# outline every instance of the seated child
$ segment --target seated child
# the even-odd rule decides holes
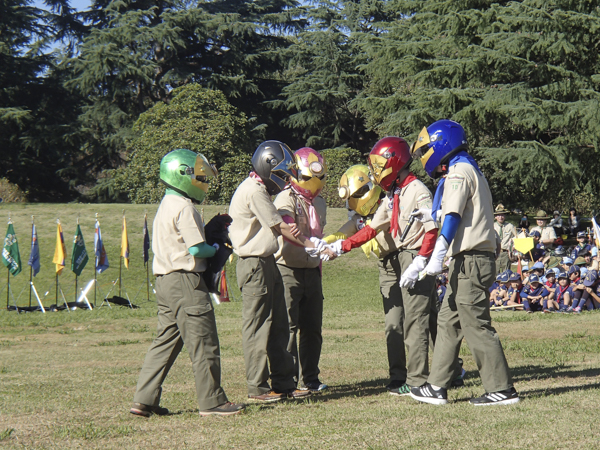
[[[581,301],[585,302],[587,310],[592,310],[600,308],[600,279],[596,270],[589,270],[584,280],[583,281],[584,291],[582,295]],[[583,306],[580,304],[579,309]]]
[[[581,306],[586,302],[582,302],[581,299],[584,289],[584,287],[582,283],[580,266],[572,265],[568,273],[570,281],[571,286],[572,300],[571,304],[567,310],[567,312],[572,312],[577,313],[581,311]]]
[[[536,275],[541,279],[544,275],[545,271],[545,267],[544,264],[538,261],[533,265],[531,269],[531,273]]]
[[[577,233],[577,244],[572,251],[570,256],[574,261],[579,256],[583,256],[581,253],[585,251],[591,252],[591,246],[587,242],[587,236],[585,231],[581,231]]]
[[[507,292],[508,299],[505,303],[505,306],[513,306],[515,310],[522,310],[523,306],[521,303],[521,293],[524,288],[519,273],[515,272],[509,276],[510,287]]]
[[[545,286],[541,284],[538,275],[532,274],[529,278],[529,286],[524,289],[521,293],[521,298],[524,309],[527,313],[531,313],[535,311],[541,311],[543,307],[542,302],[543,298],[548,296],[549,292],[546,290]]]
[[[569,275],[565,272],[561,272],[558,276],[557,286],[555,290],[553,299],[548,301],[548,307],[553,307],[556,311],[561,312],[565,312],[569,306],[571,302],[572,296],[572,291],[570,287],[570,282]]]
[[[507,270],[497,276],[498,287],[490,293],[490,307],[497,306],[503,306],[507,298],[507,293],[509,282],[509,274]]]
[[[553,219],[549,221],[549,226],[553,227],[557,236],[561,236],[564,233],[562,217],[559,211],[554,211],[553,215]]]
[[[555,302],[554,300],[556,292],[557,285],[556,280],[556,273],[552,270],[548,270],[545,275],[546,280],[544,285],[549,294],[543,298],[543,313],[550,313],[559,309],[555,306]]]

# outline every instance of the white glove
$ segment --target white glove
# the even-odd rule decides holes
[[[311,237],[310,240],[312,242],[319,253],[328,245],[325,241],[316,237]]]
[[[416,221],[419,222],[426,222],[433,221],[432,214],[432,209],[428,208],[421,208],[411,213],[411,216],[414,216]]]
[[[418,279],[419,274],[425,267],[427,263],[427,258],[417,255],[412,262],[404,272],[401,276],[399,284],[401,288],[412,289]]]
[[[324,262],[329,261],[330,257],[329,254],[325,253],[321,253],[319,256],[321,260],[322,261]]]
[[[343,239],[341,240],[336,241],[328,246],[337,256],[339,256],[345,253],[344,252],[342,249],[342,245],[344,241]]]
[[[442,272],[444,259],[448,251],[449,245],[444,236],[442,234],[437,238],[434,249],[428,264],[427,265],[424,270],[425,275],[436,275]]]
[[[216,243],[212,244],[213,247],[218,251],[220,247],[218,243]]]

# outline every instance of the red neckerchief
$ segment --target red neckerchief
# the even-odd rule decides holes
[[[564,290],[559,284],[559,292],[557,296],[556,297],[556,298],[559,302],[562,298],[567,289],[570,287],[568,283],[564,288]]]
[[[401,190],[405,187],[411,182],[417,179],[417,178],[411,171],[406,178],[402,182],[399,186],[394,189],[393,202],[392,215],[390,223],[390,229],[392,237],[396,237],[398,233],[399,223],[399,197]]]
[[[249,178],[253,179],[259,182],[259,183],[264,185],[264,183],[260,176],[254,171],[251,171],[249,174]]]

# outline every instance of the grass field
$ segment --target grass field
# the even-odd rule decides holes
[[[547,315],[512,312],[493,313],[495,327],[499,330],[522,402],[513,406],[475,409],[467,400],[484,392],[467,345],[460,350],[467,370],[466,387],[448,392],[452,403],[444,407],[419,404],[406,397],[391,397],[385,390],[387,371],[382,312],[375,261],[357,250],[324,266],[324,342],[320,378],[332,388],[303,402],[290,402],[272,406],[250,405],[243,415],[226,418],[199,418],[190,363],[184,350],[165,382],[162,404],[173,412],[172,416],[144,419],[130,415],[128,411],[135,389],[138,373],[156,327],[156,304],[140,296],[133,302],[141,308],[104,307],[91,311],[18,314],[0,310],[0,448],[148,448],[157,449],[186,448],[443,449],[474,448],[600,448],[600,326],[600,314]],[[58,214],[63,224],[69,257],[78,213],[89,252],[93,247],[94,214],[98,211],[112,268],[98,277],[104,291],[118,275],[118,258],[123,205],[67,205],[1,205],[0,217],[8,217],[9,210],[19,237],[22,261],[28,261],[31,215],[35,215],[42,255],[42,271],[35,280],[41,292],[51,291],[44,304],[54,303],[52,258]],[[241,305],[239,301],[215,306],[222,353],[223,385],[231,401],[245,402],[246,389],[241,341]],[[157,206],[126,205],[132,256],[130,270],[124,271],[123,284],[131,299],[146,277],[141,258],[141,228],[146,208],[150,223]],[[331,210],[327,232],[335,231],[345,218],[345,210]],[[60,280],[66,295],[74,296],[73,276],[67,266]],[[16,297],[27,286],[28,270],[11,280]],[[0,301],[6,302],[6,271],[0,279]],[[93,276],[90,262],[80,279],[80,287]],[[228,267],[234,294],[238,296],[233,267]],[[205,207],[206,219],[225,208]],[[18,299],[21,306],[29,303],[26,288]]]

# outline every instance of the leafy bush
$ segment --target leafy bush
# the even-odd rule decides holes
[[[164,193],[165,187],[159,183],[159,167],[161,158],[170,151],[179,148],[185,148],[202,154],[221,170],[221,181],[216,182],[221,189],[213,188],[209,193],[207,200],[211,202],[226,200],[222,189],[230,189],[230,184],[237,180],[237,175],[230,176],[226,170],[237,171],[236,162],[245,160],[247,151],[251,150],[248,128],[248,122],[245,116],[229,103],[222,92],[203,88],[195,84],[191,84],[175,89],[173,98],[169,104],[159,103],[140,116],[132,128],[136,136],[129,142],[128,149],[130,153],[127,166],[115,171],[113,180],[117,189],[127,192],[128,198],[134,203],[154,203],[160,201]]]
[[[341,199],[338,194],[338,189],[339,181],[344,172],[351,166],[357,164],[366,164],[367,160],[358,150],[347,148],[336,148],[319,151],[324,156],[328,172],[326,185],[321,194],[326,201],[329,207],[345,207],[345,201]]]
[[[27,196],[17,185],[10,182],[5,178],[0,178],[0,198],[2,202],[11,203],[19,203],[27,201]]]

